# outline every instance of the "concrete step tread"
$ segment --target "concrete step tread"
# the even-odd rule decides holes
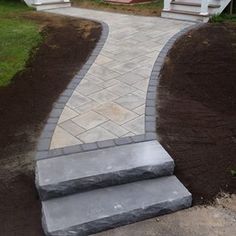
[[[50,2],[49,0],[49,2],[37,3],[33,3],[32,6],[39,6],[46,5],[50,5],[57,4],[55,5],[62,4],[69,4],[70,2],[71,1],[65,2],[62,0],[61,1],[59,0],[55,2],[54,1]]]
[[[188,191],[179,181],[175,176],[169,176],[160,178],[140,181],[132,183],[116,186],[104,188],[59,198],[57,198],[42,202],[43,220],[43,225],[46,235],[87,235],[111,228],[135,222],[141,220],[168,213],[185,208],[190,207],[192,199],[191,195]]]
[[[112,185],[130,182],[142,179],[151,178],[161,176],[169,175],[173,174],[174,166],[173,160],[161,145],[156,141],[145,142],[132,144],[101,149],[82,153],[65,155],[48,159],[38,160],[36,166],[36,182],[40,195],[42,199],[64,195],[84,190],[90,190],[99,187],[104,187]]]
[[[50,3],[45,3],[32,5],[32,7],[36,8],[37,11],[41,11],[53,9],[60,8],[66,8],[71,7],[71,3],[69,2],[52,2]]]
[[[188,15],[197,16],[208,17],[209,15],[210,14],[206,15],[201,15],[200,12],[187,11],[177,10],[171,10],[173,9],[166,11],[168,10],[162,10],[162,12],[172,13],[179,14]]]
[[[173,1],[170,3],[173,5],[179,5],[192,6],[201,7],[201,4],[200,3],[190,2]],[[208,7],[213,8],[218,8],[221,6],[218,4],[209,4]]]

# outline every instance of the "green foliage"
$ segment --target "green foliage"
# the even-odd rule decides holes
[[[20,14],[29,10],[24,4],[11,1],[6,1],[0,0],[0,64],[0,86],[5,86],[9,84],[13,76],[18,72],[24,69],[25,64],[29,58],[31,50],[38,44],[41,39],[40,33],[38,29],[38,25],[31,21],[21,18]]]
[[[215,23],[230,22],[236,22],[236,15],[234,14],[235,15],[223,14],[215,14],[217,15],[213,15],[211,18],[210,22]]]
[[[236,177],[236,169],[232,169],[231,172],[232,176]]]

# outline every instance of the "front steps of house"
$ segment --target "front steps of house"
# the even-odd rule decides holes
[[[164,0],[164,8],[163,8],[161,16],[167,18],[182,20],[192,21],[203,22],[208,22],[211,16],[215,14],[220,14],[230,2],[232,0]]]
[[[164,0],[164,7],[161,14],[162,17],[166,18],[182,20],[202,22],[208,22],[211,16],[215,14],[220,14],[227,6],[232,0]],[[39,11],[52,9],[57,8],[64,8],[72,6],[70,0],[24,0],[26,4],[37,9]],[[119,1],[127,4],[136,3],[140,1],[146,1],[144,0],[121,0]],[[116,0],[107,0],[107,2],[116,2]]]
[[[37,184],[41,198],[45,200],[50,198],[88,190],[124,183],[126,183],[153,177],[172,175],[174,168],[174,162],[167,153],[156,141],[152,142],[129,145],[107,149],[81,153],[80,155],[76,154],[72,154],[65,156],[38,161],[36,168],[37,176]]]
[[[36,8],[37,11],[49,10],[50,9],[62,8],[71,7],[71,3],[70,0],[23,0],[27,3],[26,4],[32,7]]]
[[[147,142],[137,143],[118,146],[90,151],[65,155],[47,159],[38,160],[36,168],[36,183],[42,202],[43,226],[46,235],[87,235],[149,218],[183,209],[191,206],[192,197],[188,191],[173,174],[174,168],[174,161],[164,149],[157,141],[149,141]]]

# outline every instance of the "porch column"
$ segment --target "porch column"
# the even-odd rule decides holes
[[[208,15],[208,0],[202,0],[201,3],[201,8],[200,15]]]
[[[164,6],[163,10],[168,11],[170,10],[171,0],[164,0]]]

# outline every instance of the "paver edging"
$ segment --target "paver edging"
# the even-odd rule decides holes
[[[109,26],[105,22],[101,22],[92,20],[99,23],[102,25],[102,33],[99,40],[96,45],[94,49],[86,62],[83,66],[67,86],[67,88],[62,92],[57,100],[53,105],[52,111],[50,113],[38,140],[37,149],[35,158],[36,160],[48,157],[50,150],[50,146],[52,137],[57,124],[63,110],[67,102],[70,98],[74,91],[86,74],[96,59],[103,47],[108,37],[109,31]],[[56,153],[60,153],[60,150],[55,149],[54,152]]]
[[[202,23],[199,23],[192,25],[183,29],[171,37],[162,49],[157,58],[154,64],[149,81],[149,83],[147,91],[145,109],[145,133],[151,135],[156,132],[157,116],[156,111],[157,89],[160,80],[162,68],[163,68],[166,58],[170,50],[178,39],[182,36],[190,31],[190,30],[195,29],[200,27],[204,24]]]
[[[102,34],[95,48],[87,61],[82,68],[69,84],[65,90],[60,96],[58,100],[54,103],[53,108],[45,125],[38,142],[37,150],[35,159],[37,160],[60,156],[69,154],[89,151],[134,143],[149,141],[157,139],[156,128],[156,109],[157,87],[158,86],[162,68],[164,64],[167,55],[178,38],[195,28],[201,27],[203,23],[192,25],[183,29],[170,38],[159,54],[154,64],[149,81],[145,106],[145,132],[144,134],[101,141],[90,143],[80,144],[64,147],[62,148],[50,149],[51,140],[61,114],[65,106],[75,89],[86,74],[103,47],[108,37],[109,27],[105,22],[98,22],[102,24]]]

